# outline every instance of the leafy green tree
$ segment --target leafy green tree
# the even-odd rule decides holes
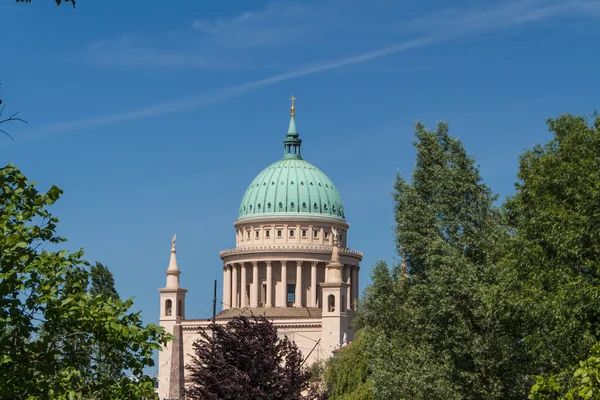
[[[309,372],[302,368],[302,355],[294,343],[286,337],[280,339],[273,324],[264,317],[235,317],[225,324],[212,324],[206,329],[200,329],[201,338],[193,344],[194,351],[191,362],[186,368],[189,372],[189,383],[186,388],[185,395],[187,399],[266,399],[281,399],[292,400],[301,398],[301,392],[308,387]]]
[[[580,361],[576,367],[569,369],[547,379],[541,376],[537,377],[536,382],[531,389],[529,399],[534,400],[560,399],[564,400],[587,399],[592,399],[596,400],[600,399],[600,344],[596,344],[592,347],[590,356],[584,361]],[[559,394],[566,392],[563,396]]]
[[[435,131],[428,131],[420,122],[415,125],[417,160],[411,183],[398,176],[394,191],[397,244],[398,253],[406,262],[406,271],[400,264],[390,268],[382,261],[374,268],[372,285],[367,289],[360,313],[360,323],[364,328],[366,346],[373,377],[375,398],[430,399],[499,399],[522,398],[524,391],[523,379],[518,373],[519,360],[518,337],[512,326],[504,324],[506,316],[498,313],[500,299],[496,295],[494,285],[498,277],[495,266],[501,258],[507,234],[503,226],[501,212],[493,205],[496,198],[488,187],[482,183],[475,161],[466,153],[460,140],[449,135],[448,124],[441,122]]]
[[[504,285],[500,295],[506,298],[514,314],[519,316],[519,324],[528,360],[526,371],[533,375],[551,376],[569,368],[585,358],[590,348],[600,340],[600,130],[600,117],[596,115],[589,119],[566,114],[554,119],[548,119],[548,126],[554,137],[546,144],[537,146],[521,155],[516,192],[507,202],[506,211],[512,232],[508,253],[503,266]]]
[[[373,395],[371,375],[363,339],[360,330],[354,341],[348,346],[342,349],[339,354],[328,360],[326,367],[325,379],[327,390],[327,399],[336,400],[369,400],[373,399]]]
[[[46,193],[40,193],[15,166],[10,165],[0,169],[0,302],[0,398],[51,399],[140,399],[153,395],[153,379],[144,374],[143,369],[153,365],[152,355],[168,338],[160,327],[152,324],[144,326],[140,314],[130,312],[131,300],[108,299],[88,292],[90,281],[89,272],[82,251],[71,253],[64,250],[50,251],[58,248],[65,240],[55,234],[58,219],[47,209],[58,200],[62,191],[53,185]],[[117,375],[103,373],[108,370],[119,371]]]

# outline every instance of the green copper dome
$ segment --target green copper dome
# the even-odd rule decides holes
[[[320,170],[310,163],[302,159],[300,152],[301,140],[296,130],[294,110],[293,107],[288,133],[284,141],[284,157],[266,168],[254,178],[248,187],[242,200],[239,211],[239,219],[247,219],[277,217],[315,217],[339,220],[344,220],[344,210],[341,199],[337,190],[330,179]]]

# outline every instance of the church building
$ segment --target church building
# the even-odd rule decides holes
[[[362,253],[347,247],[349,224],[345,218],[341,197],[332,181],[321,170],[301,157],[301,140],[296,128],[294,99],[293,95],[288,133],[283,141],[284,157],[267,167],[254,178],[247,188],[240,205],[238,219],[234,223],[235,247],[220,252],[223,273],[222,310],[216,317],[217,323],[225,323],[232,317],[242,315],[263,315],[273,322],[280,336],[287,336],[296,343],[308,363],[330,357],[333,351],[354,338],[350,322],[355,317],[359,292],[359,272]],[[212,320],[194,320],[185,318],[187,289],[181,287],[180,277],[181,273],[176,258],[175,236],[173,238],[170,260],[166,273],[166,286],[160,289],[160,325],[176,337],[159,352],[159,399],[179,399],[183,393],[186,372],[184,366],[191,360],[192,344],[199,339],[198,329],[209,326]]]

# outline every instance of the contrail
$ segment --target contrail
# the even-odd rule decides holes
[[[512,2],[507,6],[481,11],[477,13],[465,13],[447,21],[431,24],[437,29],[428,36],[405,41],[380,49],[362,54],[324,63],[307,65],[301,68],[243,84],[201,93],[150,106],[123,112],[47,125],[30,131],[17,140],[3,143],[1,147],[60,133],[85,130],[126,121],[152,117],[201,108],[241,96],[252,90],[296,78],[361,63],[393,54],[442,42],[453,40],[482,31],[488,32],[514,25],[547,19],[561,14],[568,10],[581,13],[592,6],[596,7],[598,3],[585,1],[574,1],[560,6],[528,0],[521,2]],[[535,4],[544,4],[540,7],[530,7]]]

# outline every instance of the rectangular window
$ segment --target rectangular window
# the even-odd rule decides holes
[[[270,236],[270,231],[268,230],[266,230],[265,233],[266,238],[269,238]]]
[[[255,237],[258,238],[259,238],[259,231],[255,231]]]
[[[314,230],[313,232],[313,236],[314,238],[318,238],[318,230]]]
[[[324,238],[327,239],[328,239],[329,235],[329,233],[328,232],[324,232]]]
[[[277,237],[280,238],[282,237],[282,232],[283,231],[279,230],[277,232]]]
[[[290,237],[294,237],[294,230],[290,230]]]
[[[295,284],[287,284],[287,302],[290,303],[296,302],[295,301]]]
[[[307,231],[308,230],[304,229],[302,231],[302,237],[306,237],[307,235]]]
[[[247,239],[250,239],[250,231],[247,231]]]

